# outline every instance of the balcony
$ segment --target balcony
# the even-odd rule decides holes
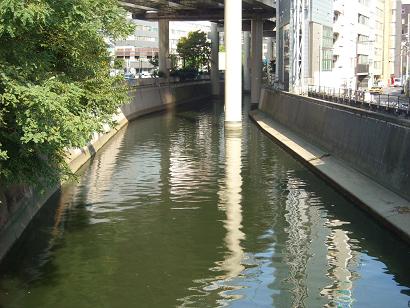
[[[363,43],[359,42],[357,44],[357,54],[365,55],[369,55],[370,53],[371,46],[370,41],[368,42]]]
[[[359,75],[368,75],[369,73],[369,64],[357,64],[356,69],[356,74]]]

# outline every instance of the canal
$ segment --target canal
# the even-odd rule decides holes
[[[239,132],[224,132],[223,102],[207,102],[200,105],[188,105],[165,113],[148,116],[132,122],[105,146],[80,172],[79,182],[66,185],[50,199],[2,264],[0,270],[0,307],[39,307],[43,308],[70,307],[374,307],[407,307],[410,300],[410,249],[331,188],[269,139],[244,115],[243,129]]]

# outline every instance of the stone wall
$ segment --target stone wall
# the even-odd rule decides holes
[[[368,176],[380,184],[388,188],[409,200],[410,194],[410,122],[396,117],[316,99],[267,89],[263,89],[259,109],[269,115],[276,121],[302,136],[308,141],[335,156],[345,161],[352,167]]]

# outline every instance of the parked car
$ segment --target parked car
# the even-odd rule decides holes
[[[135,75],[131,73],[125,73],[124,75],[124,79],[129,80],[135,79]]]
[[[151,74],[148,72],[142,72],[138,74],[138,77],[141,78],[152,78]]]
[[[383,88],[380,86],[374,86],[370,88],[369,91],[370,94],[379,94],[377,95],[383,94]]]
[[[402,85],[402,79],[400,78],[394,78],[393,81],[393,86],[396,87],[401,87]]]

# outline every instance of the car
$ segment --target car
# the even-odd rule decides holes
[[[126,73],[125,72],[124,77],[126,80],[130,80],[135,79],[135,75],[131,73]]]
[[[402,79],[400,78],[394,78],[393,81],[393,86],[396,87],[401,87],[402,85]]]
[[[380,86],[374,86],[370,88],[369,91],[370,94],[379,94],[377,95],[383,94],[383,88]]]
[[[152,78],[151,74],[148,72],[142,72],[138,74],[139,78]]]

